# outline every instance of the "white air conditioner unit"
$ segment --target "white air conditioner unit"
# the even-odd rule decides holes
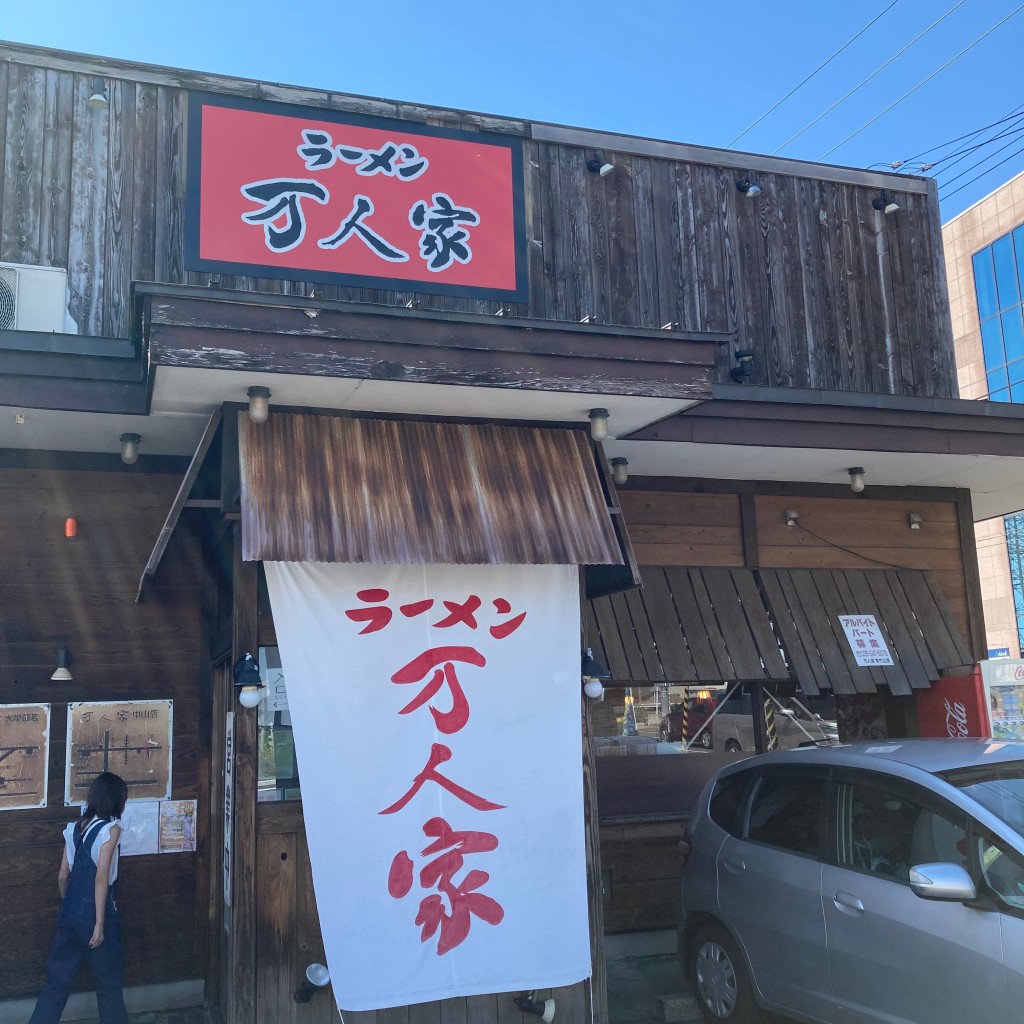
[[[77,333],[77,326],[67,310],[69,291],[67,281],[67,273],[65,269],[5,263],[0,263],[0,330],[12,330],[42,332]]]

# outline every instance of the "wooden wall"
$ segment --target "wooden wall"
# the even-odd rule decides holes
[[[67,701],[174,698],[173,796],[206,799],[201,791],[200,648],[198,544],[186,521],[175,535],[148,603],[134,604],[138,580],[179,482],[176,476],[19,469],[0,471],[0,703],[48,701],[52,704],[48,804],[47,809],[0,812],[0,904],[8,940],[0,946],[0,999],[35,995],[41,987],[59,899],[56,882],[62,847],[60,830],[79,813],[63,803]],[[205,974],[206,922],[196,916],[200,853],[125,858],[117,895],[124,928],[127,985],[200,978]],[[65,642],[71,649],[73,682],[52,682],[55,648]],[[78,519],[78,537],[65,539],[63,521],[70,515]]]
[[[657,328],[672,323],[684,329],[735,332],[735,348],[755,350],[753,382],[772,385],[950,397],[956,388],[937,204],[930,195],[899,192],[900,213],[885,218],[871,207],[879,188],[758,171],[756,157],[750,167],[764,193],[752,202],[736,190],[736,181],[747,173],[728,166],[607,151],[616,171],[604,178],[587,171],[582,146],[535,140],[529,123],[103,61],[90,62],[0,43],[0,135],[7,140],[0,175],[0,261],[68,267],[73,310],[81,333],[123,337],[130,333],[129,284],[134,280],[206,285],[211,275],[184,272],[183,258],[187,86],[457,127],[481,128],[524,136],[530,302],[504,306],[505,315]],[[491,302],[317,284],[318,297],[494,313],[501,307]],[[219,287],[307,294],[306,284],[222,276]],[[107,76],[110,109],[97,111],[87,105],[94,74]],[[733,350],[721,349],[717,377],[728,381]],[[890,257],[880,272],[876,244],[878,230]]]
[[[859,496],[839,488],[832,494],[702,493],[619,488],[618,495],[638,564],[656,566],[753,566],[799,568],[875,568],[898,567],[934,570],[954,618],[965,638],[972,638],[971,602],[979,603],[963,561],[975,557],[962,546],[962,513],[953,494],[938,500],[930,493],[903,489],[899,497],[890,488],[885,498],[873,497],[869,489]],[[923,519],[921,530],[909,530],[908,513],[917,512]],[[785,524],[785,510],[794,509],[800,517],[797,527]]]

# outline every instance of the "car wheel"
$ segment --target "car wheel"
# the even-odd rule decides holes
[[[730,935],[719,925],[708,925],[700,930],[692,947],[690,968],[696,997],[703,1017],[710,1022],[726,1021],[732,1024],[755,1024],[758,1013],[752,990],[741,955]]]
[[[724,749],[729,752],[734,752],[742,750],[740,743],[734,739],[726,741]]]
[[[699,744],[702,748],[711,749],[712,745],[712,738],[710,730],[706,729],[699,735]]]

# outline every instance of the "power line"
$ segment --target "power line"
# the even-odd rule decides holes
[[[729,143],[725,148],[730,148],[738,141],[791,97],[828,65],[871,27],[885,14],[897,4],[900,0],[894,0],[873,19],[836,51],[823,63],[773,106],[753,122]]]
[[[980,174],[966,182],[957,188],[943,196],[939,199],[947,199],[985,176],[989,173],[1010,160],[1024,152],[1024,147],[1023,147],[1010,154],[1000,162],[988,168]]]
[[[979,150],[1001,139],[1018,135],[1024,131],[1024,115],[1022,113],[1014,125],[991,137],[967,148],[952,153],[929,164],[929,169],[935,167],[949,159],[956,157],[952,163],[942,169],[941,174],[949,170]],[[988,159],[995,153],[990,153],[983,159]]]
[[[1019,137],[1011,140],[983,158],[956,175],[939,184],[940,190],[947,187],[954,182],[958,180],[1019,141]],[[985,170],[982,174],[989,173]]]
[[[849,98],[883,70],[913,46],[952,13],[967,1],[960,0],[955,5],[918,35],[909,43],[883,63],[857,85],[815,118],[788,139],[770,155],[776,155]]]
[[[819,162],[843,146],[884,115],[906,99],[942,71],[949,67],[953,63],[1022,10],[1024,10],[1023,3],[1008,15],[976,39],[947,62],[930,74],[901,97],[885,108],[836,145],[818,157]]]
[[[973,138],[982,133],[1011,119],[1024,108],[1023,102],[1002,118],[992,123],[948,141],[929,148],[903,160],[896,162],[900,166],[915,161],[922,156],[969,138]]]

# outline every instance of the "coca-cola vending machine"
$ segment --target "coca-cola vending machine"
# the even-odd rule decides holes
[[[969,675],[939,678],[928,690],[919,690],[916,695],[920,735],[924,737],[990,737],[1000,740],[1024,740],[1024,659],[993,659],[980,662]]]

